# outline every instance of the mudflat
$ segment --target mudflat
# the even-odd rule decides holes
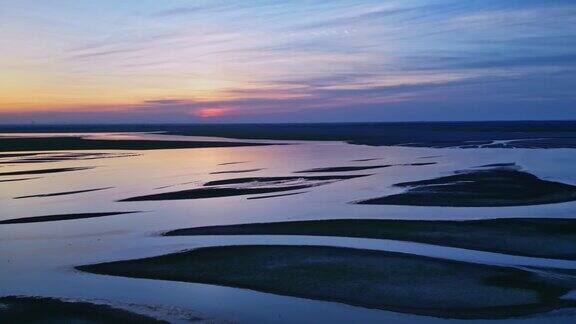
[[[333,172],[344,172],[355,171],[375,169],[384,168],[394,166],[392,165],[374,165],[372,166],[348,166],[330,167],[316,168],[299,171],[295,172],[296,173],[312,173]]]
[[[507,254],[537,257],[576,260],[576,219],[540,218],[513,218],[509,219],[498,219],[459,221],[392,220],[362,219],[344,219],[258,223],[188,228],[170,231],[162,234],[166,236],[197,235],[301,235],[351,237],[410,241]]]
[[[0,221],[0,224],[13,224],[30,223],[45,222],[60,221],[81,219],[102,217],[109,216],[125,214],[137,213],[137,211],[133,211],[129,212],[112,212],[90,213],[61,214],[56,215],[36,216],[11,219],[4,220]]]
[[[558,182],[543,180],[530,173],[507,167],[495,167],[495,168],[460,171],[453,175],[418,181],[399,183],[394,186],[408,189],[404,192],[392,195],[359,201],[358,204],[381,205],[435,206],[452,207],[486,207],[523,206],[567,202],[576,200],[576,186]]]
[[[90,192],[99,191],[113,188],[111,187],[102,187],[104,188],[99,188],[80,190],[61,192],[48,193],[44,194],[40,194],[21,196],[15,197],[14,199],[35,198],[47,197],[60,196],[67,195],[71,195]]]
[[[338,302],[365,307],[447,318],[468,318],[472,319],[505,318],[544,312],[556,309],[575,306],[575,302],[559,298],[569,290],[560,283],[528,271],[513,268],[467,263],[399,253],[346,248],[314,246],[258,245],[210,247],[150,258],[104,263],[76,267],[80,270],[98,274],[213,284],[251,289],[271,293]]]
[[[241,170],[236,170],[222,171],[218,171],[212,172],[209,174],[226,174],[243,173],[247,173],[259,171],[263,170],[264,169],[245,169]]]
[[[0,151],[5,152],[28,151],[92,150],[143,150],[166,149],[199,148],[224,147],[255,146],[269,145],[271,144],[257,143],[227,142],[223,141],[219,142],[215,141],[191,141],[135,140],[111,140],[85,139],[81,137],[31,137],[27,138],[3,138],[0,142]]]
[[[327,176],[300,176],[258,177],[235,178],[227,179],[210,181],[203,184],[206,186],[233,185],[251,183],[283,183],[291,181],[303,181],[307,182],[314,181],[335,181],[346,180],[355,178],[369,176],[367,175],[331,175]]]
[[[5,176],[26,175],[46,174],[66,172],[77,171],[92,169],[95,167],[70,167],[68,168],[60,168],[42,169],[32,170],[18,171],[4,172],[0,173],[0,176]]]
[[[194,199],[201,199],[225,197],[240,196],[246,195],[261,194],[278,192],[308,188],[308,185],[293,185],[295,186],[275,187],[243,188],[201,188],[177,191],[155,194],[132,197],[120,200],[120,202],[145,201],[179,200]]]
[[[28,297],[22,297],[10,296],[0,298],[0,319],[6,323],[106,323],[115,324],[138,323],[152,324],[167,323],[167,322],[106,305],[101,305],[84,302],[74,302],[64,301],[52,298]]]
[[[152,201],[169,200],[200,199],[226,197],[259,194],[272,193],[302,189],[329,184],[334,182],[366,176],[368,175],[342,175],[340,176],[311,176],[307,177],[303,176],[299,177],[259,177],[237,178],[218,180],[206,182],[203,187],[141,196],[126,198],[118,201],[124,202],[135,201]]]

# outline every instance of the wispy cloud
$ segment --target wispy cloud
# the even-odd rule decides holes
[[[245,2],[217,0],[163,2],[157,1],[127,1],[121,5],[114,1],[102,1],[72,6],[69,1],[57,0],[49,3],[28,1],[2,5],[3,18],[0,31],[1,68],[0,85],[8,93],[0,98],[0,113],[22,110],[75,112],[91,109],[109,116],[115,111],[138,116],[163,115],[167,118],[221,118],[262,115],[288,115],[316,111],[320,117],[328,109],[351,109],[370,106],[375,117],[385,119],[389,113],[384,107],[400,103],[417,107],[431,102],[460,100],[461,104],[485,100],[487,93],[496,93],[507,87],[514,90],[498,96],[501,106],[517,102],[522,98],[551,98],[570,100],[564,85],[575,82],[576,42],[576,6],[572,1],[519,1],[395,0],[391,1],[339,0],[320,2],[299,0],[287,2],[263,0]],[[537,84],[547,75],[562,83],[555,89]],[[443,113],[439,102],[430,114]]]

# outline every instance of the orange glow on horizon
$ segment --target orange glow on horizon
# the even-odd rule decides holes
[[[228,115],[232,112],[232,109],[226,108],[204,108],[192,112],[193,115],[203,118],[213,118]]]

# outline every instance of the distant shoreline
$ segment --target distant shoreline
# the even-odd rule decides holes
[[[353,144],[377,146],[399,146],[445,148],[576,148],[576,121],[501,121],[437,122],[389,122],[367,123],[322,123],[246,124],[138,124],[34,125],[0,125],[0,133],[57,133],[154,132],[169,135],[231,138],[244,140],[341,141]]]

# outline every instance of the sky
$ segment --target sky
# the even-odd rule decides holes
[[[576,1],[572,0],[290,0],[202,0],[192,1],[164,0],[0,0],[0,123],[85,123],[296,122],[503,120],[576,119]]]

